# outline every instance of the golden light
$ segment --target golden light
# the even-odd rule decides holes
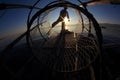
[[[68,28],[69,27],[65,26],[65,29],[68,30]]]
[[[64,21],[66,26],[65,27],[66,31],[68,29],[67,25],[69,22],[68,23],[68,18],[66,17],[65,16]]]
[[[68,18],[66,16],[64,19],[65,24],[66,23],[68,23]]]

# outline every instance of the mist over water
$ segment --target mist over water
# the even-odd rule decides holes
[[[7,44],[8,45],[20,36],[22,33],[18,34],[14,34],[10,35],[8,33],[8,36],[3,37],[5,38],[1,38],[0,43],[0,53],[5,47],[6,49]],[[24,38],[20,40],[21,41],[17,43],[17,45],[22,44],[26,42],[25,37]]]

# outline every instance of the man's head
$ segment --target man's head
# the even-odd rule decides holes
[[[67,8],[67,6],[64,6],[65,11]]]

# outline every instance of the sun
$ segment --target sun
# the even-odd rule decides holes
[[[67,24],[68,26],[68,19],[69,18],[65,17],[64,20],[66,27],[65,25],[65,29],[68,29]]]
[[[66,27],[65,25],[65,29],[68,29],[69,22],[67,17],[65,17],[64,20]]]
[[[64,20],[65,23],[69,22],[68,21],[67,17],[65,17]]]

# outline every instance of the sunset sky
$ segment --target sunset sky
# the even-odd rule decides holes
[[[27,24],[26,26],[27,17],[29,12],[29,9],[10,9],[8,10],[2,10],[0,11],[0,15],[2,15],[4,12],[4,15],[3,16],[0,16],[0,36],[1,36],[5,34],[9,34],[11,31],[11,33],[14,32],[20,32],[24,29],[25,31],[26,29]],[[100,5],[88,6],[87,8],[90,13],[92,13],[99,23],[107,23],[116,24],[120,24],[119,21],[120,23],[120,5],[115,5],[107,4],[103,4],[105,5]],[[0,3],[18,4],[32,5],[38,0],[1,0]],[[77,16],[73,15],[75,13],[69,8],[68,10],[71,20],[71,22],[75,23],[77,19],[76,20]],[[57,10],[51,13],[54,13],[50,15],[54,17],[51,17],[51,20],[54,20],[50,22],[54,22],[57,18],[59,14],[60,10],[61,9],[55,9]],[[47,3],[49,3],[50,0],[41,0],[41,4],[40,2],[37,6],[42,7]],[[76,0],[71,0],[74,2],[72,3],[76,3],[78,1]],[[90,0],[82,0],[83,2],[88,1]]]

